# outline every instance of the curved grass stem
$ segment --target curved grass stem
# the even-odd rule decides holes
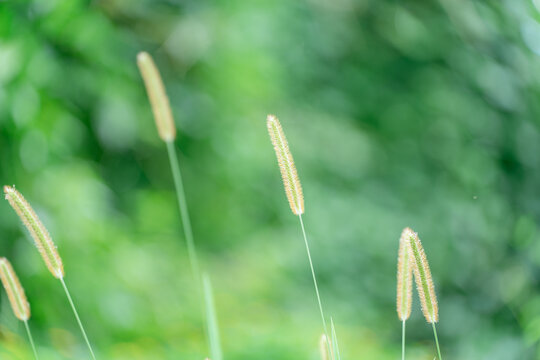
[[[405,360],[405,343],[406,325],[406,320],[403,320],[402,323],[402,360]]]
[[[71,306],[76,319],[81,331],[87,346],[89,350],[93,360],[96,360],[93,350],[85,331],[81,321],[68,289],[65,283],[63,278],[59,279],[63,287],[67,297]]]
[[[34,356],[35,360],[39,360],[32,335],[28,324],[28,321],[24,321],[25,328],[28,336],[29,340]]]
[[[432,325],[435,339],[437,351],[439,360],[442,360],[440,349],[437,333],[435,324],[436,323],[432,322]]]
[[[201,275],[202,274],[196,250],[192,228],[180,169],[176,149],[173,141],[166,141],[169,160],[174,182],[176,194],[182,222],[191,269],[197,285],[197,291],[204,301],[204,310],[201,308],[202,317],[206,319],[206,334],[208,343],[214,360],[222,360],[220,339],[218,331],[216,311],[212,296],[211,291],[205,291],[208,287],[205,288],[204,279]]]
[[[178,162],[178,158],[174,144],[172,141],[167,141],[166,144],[172,173],[177,197],[178,205],[180,209],[180,213],[187,245],[188,255],[193,275],[199,284],[201,280],[201,273],[197,254],[194,242],[194,240],[188,208],[186,200],[182,177]]]
[[[298,216],[299,218],[303,236],[310,267],[314,285],[315,290],[319,308],[321,318],[323,327],[324,333],[329,340],[330,338],[328,335],[327,327],[325,318],[322,304],[317,281],[312,260],[309,246],[303,221],[301,213]],[[330,353],[332,359],[334,354]]]

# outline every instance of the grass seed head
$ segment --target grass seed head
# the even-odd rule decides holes
[[[289,149],[285,135],[278,119],[273,115],[267,115],[267,125],[270,137],[275,150],[282,177],[286,193],[291,209],[295,215],[300,215],[304,213],[304,202],[302,189],[292,155]]]
[[[5,197],[8,201],[30,233],[38,250],[51,273],[57,278],[63,278],[64,274],[63,264],[56,247],[51,238],[49,233],[40,220],[35,212],[30,205],[25,199],[14,187],[4,186]]]
[[[423,313],[428,323],[434,323],[438,322],[438,305],[434,285],[426,256],[420,240],[417,234],[409,228],[406,235],[409,243],[409,252],[414,265],[413,267],[415,279]]]
[[[143,79],[152,108],[159,135],[163,141],[168,142],[173,141],[176,136],[176,128],[174,122],[172,113],[167,95],[159,72],[151,56],[145,52],[140,52],[137,56],[137,63]]]
[[[401,321],[405,321],[410,317],[412,300],[412,278],[413,262],[410,255],[409,246],[409,238],[412,231],[408,228],[405,228],[401,235],[399,243],[398,261],[397,282],[397,310],[398,316]]]
[[[22,287],[10,263],[7,259],[2,257],[0,260],[0,278],[8,296],[13,312],[17,318],[23,321],[27,321],[30,317],[30,307]]]

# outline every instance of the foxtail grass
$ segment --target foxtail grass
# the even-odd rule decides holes
[[[140,52],[137,56],[137,63],[143,79],[152,109],[160,138],[165,142],[167,149],[169,161],[174,183],[187,249],[191,270],[197,284],[198,293],[204,298],[204,312],[206,316],[207,329],[213,328],[217,329],[217,320],[215,307],[212,299],[208,297],[212,295],[205,290],[204,280],[201,276],[201,267],[200,267],[193,234],[189,212],[186,199],[183,181],[176,150],[174,143],[176,136],[176,130],[170,105],[160,73],[150,55],[145,52]],[[214,360],[222,360],[219,332],[212,333],[208,332],[207,334],[212,356]],[[219,354],[217,357],[212,353],[212,348]],[[209,316],[214,313],[213,317]]]
[[[159,135],[164,142],[174,141],[176,134],[176,127],[175,127],[172,113],[167,95],[159,72],[151,56],[145,52],[140,52],[137,56],[137,63],[145,85],[152,108]]]
[[[276,155],[282,178],[287,198],[289,202],[292,212],[296,215],[300,215],[304,213],[304,201],[301,184],[299,180],[297,172],[292,155],[289,149],[288,143],[278,118],[273,115],[267,115],[267,127]]]
[[[302,217],[304,210],[304,199],[301,185],[292,155],[289,149],[288,143],[280,123],[277,117],[273,115],[267,115],[267,127],[276,155],[288,201],[293,214],[298,215],[310,267],[324,332],[327,338],[329,338],[321,299],[312,259],[308,241]]]
[[[409,244],[410,229],[406,228],[402,233],[399,242],[397,281],[397,311],[399,319],[402,321],[402,360],[405,360],[405,336],[406,320],[410,317],[412,301],[412,277],[413,263],[410,255]]]
[[[432,325],[439,360],[442,360],[438,338],[435,325],[438,320],[438,305],[434,285],[426,255],[420,240],[417,234],[409,228],[405,228],[404,232],[409,244],[409,252],[413,262],[414,276],[416,282],[419,298],[421,303],[422,311],[428,323]]]
[[[33,240],[47,267],[54,277],[60,281],[64,290],[89,351],[93,359],[96,359],[94,352],[80,318],[64,280],[65,274],[63,264],[56,247],[49,233],[33,209],[23,196],[14,187],[4,186],[4,190],[5,196],[11,206],[17,214],[29,232]]]
[[[31,332],[28,323],[30,316],[30,307],[23,288],[11,264],[7,259],[2,257],[0,260],[0,278],[8,297],[12,309],[15,316],[24,323],[25,327],[34,356],[36,360],[39,359]]]
[[[33,240],[47,267],[54,277],[60,279],[64,277],[64,270],[62,261],[54,244],[49,233],[25,198],[14,187],[4,186],[4,190],[5,196],[12,208],[13,208],[28,230]]]
[[[185,237],[187,246],[189,260],[193,274],[197,281],[201,281],[201,273],[189,214],[181,172],[178,162],[178,158],[174,144],[176,133],[172,112],[166,92],[159,72],[151,56],[145,52],[140,52],[137,56],[137,63],[147,91],[156,124],[160,138],[166,143],[171,170],[173,177]]]

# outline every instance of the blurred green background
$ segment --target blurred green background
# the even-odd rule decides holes
[[[410,0],[255,0],[251,1],[153,0],[3,0],[0,4],[0,184],[15,184],[36,209],[51,232],[65,263],[66,279],[100,359],[203,359],[207,354],[196,290],[192,280],[165,147],[158,137],[135,59],[138,50],[148,51],[161,69],[180,133],[177,142],[198,250],[213,282],[226,360],[275,359],[318,359],[318,339],[322,331],[298,221],[289,210],[265,124],[266,113],[275,113],[283,122],[304,188],[306,208],[305,221],[327,313],[335,318],[343,359],[399,359],[401,328],[395,312],[395,272],[399,234],[406,225],[418,231],[430,261],[440,304],[439,337],[445,359],[478,360],[540,359],[540,59],[540,1]],[[15,214],[4,200],[0,205],[0,253],[10,258],[24,285],[33,311],[30,323],[43,359],[85,359],[89,357],[59,282],[50,275]],[[15,319],[2,290],[0,317],[0,359],[30,359],[24,326]],[[435,355],[431,328],[425,323],[416,298],[408,327],[407,358],[431,360]]]

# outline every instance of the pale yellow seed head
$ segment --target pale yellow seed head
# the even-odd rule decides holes
[[[410,229],[406,229],[407,231],[406,236],[409,243],[409,250],[411,258],[413,262],[414,277],[417,285],[418,292],[422,307],[422,311],[428,323],[434,323],[438,322],[438,306],[437,299],[429,265],[425,253],[418,235]]]
[[[50,235],[30,205],[25,199],[14,187],[4,186],[5,197],[11,206],[15,211],[26,227],[31,235],[37,248],[41,255],[47,267],[54,276],[59,279],[64,277],[64,271],[63,264],[56,247],[52,240]]]
[[[409,239],[411,231],[409,228],[405,228],[402,233],[399,242],[398,262],[397,283],[397,310],[398,316],[401,321],[405,321],[410,317],[412,300],[412,277],[413,279],[412,271],[414,266],[409,249]]]
[[[319,343],[319,347],[321,358],[323,360],[329,360],[333,357],[332,352],[332,347],[331,342],[327,337],[325,334],[322,334]]]
[[[273,115],[267,115],[267,126],[270,137],[275,150],[283,181],[290,207],[294,214],[299,215],[304,214],[304,202],[302,189],[292,155],[289,149],[287,141],[279,120]]]
[[[137,56],[137,63],[143,79],[152,108],[159,135],[163,141],[168,142],[173,141],[176,136],[176,130],[170,105],[160,74],[151,56],[145,52],[140,52]]]
[[[23,321],[27,321],[30,317],[30,307],[21,284],[10,263],[7,259],[2,257],[0,260],[0,278],[8,296],[13,312],[17,318]]]

